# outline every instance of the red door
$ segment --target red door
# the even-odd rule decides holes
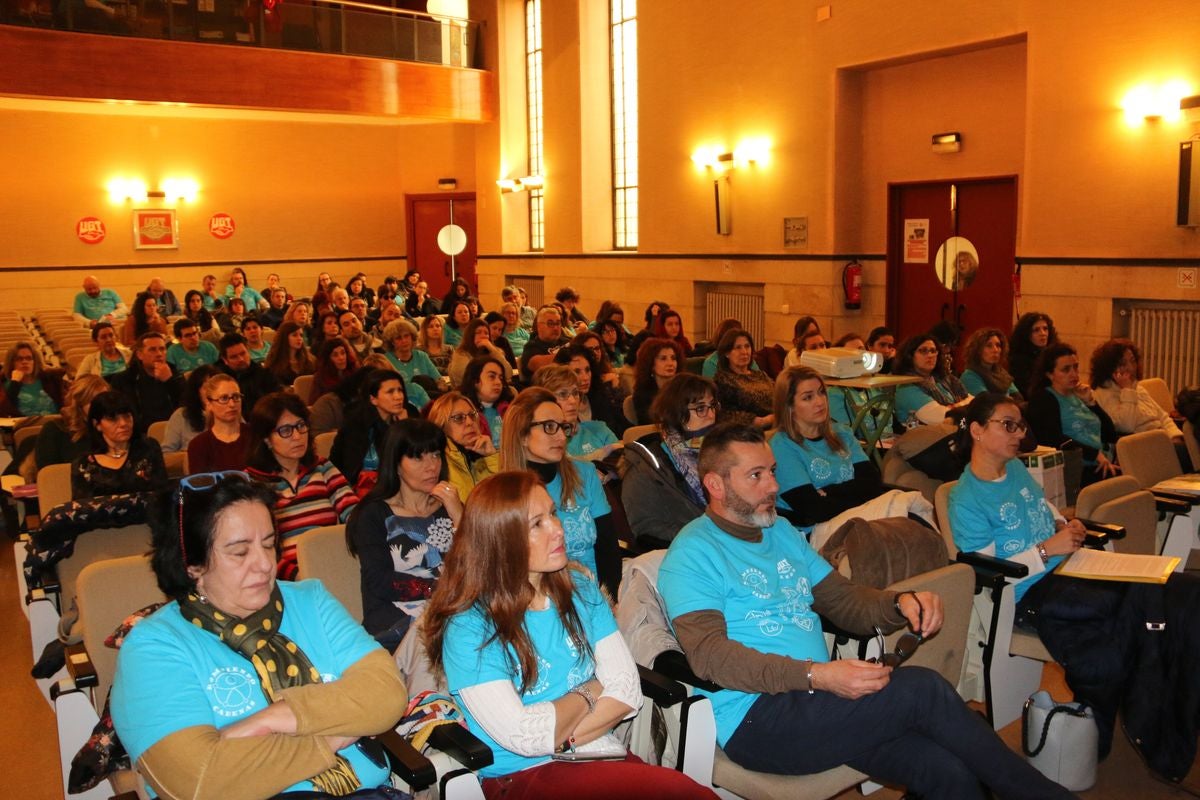
[[[1017,201],[1015,176],[1006,178],[889,185],[889,201],[887,321],[900,339],[926,331],[942,319],[957,323],[965,336],[980,327],[994,327],[1010,332],[1013,322],[1013,275],[1015,268]]]
[[[409,236],[407,258],[408,269],[417,269],[429,287],[429,296],[440,300],[445,296],[454,277],[463,277],[471,287],[473,294],[477,295],[476,264],[477,247],[475,217],[475,195],[471,193],[451,193],[453,194],[407,195],[406,201]],[[452,222],[465,230],[467,240],[465,250],[453,258],[439,250],[437,238],[439,231]]]

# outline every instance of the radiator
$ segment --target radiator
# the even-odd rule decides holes
[[[1141,374],[1146,377],[1160,377],[1165,380],[1174,397],[1181,389],[1200,385],[1200,309],[1140,307],[1135,305],[1130,308],[1129,338],[1137,344],[1142,354]]]
[[[506,280],[506,285],[513,285],[525,290],[527,297],[527,304],[536,310],[544,304],[544,278],[539,276],[527,276],[507,275]]]
[[[705,295],[706,322],[705,337],[710,338],[714,334],[719,323],[724,319],[733,318],[740,321],[742,329],[748,332],[753,338],[756,349],[764,346],[763,336],[764,328],[764,302],[761,293],[756,295],[714,291],[707,291]]]

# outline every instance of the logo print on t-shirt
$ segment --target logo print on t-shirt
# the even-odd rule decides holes
[[[1018,507],[1014,502],[1005,502],[1001,504],[999,511],[1001,522],[1006,530],[1015,530],[1021,525],[1021,520]]]
[[[776,569],[781,580],[789,580],[796,575],[796,569],[791,565],[789,561],[785,558],[776,563]]]
[[[577,506],[573,508],[559,508],[559,518],[564,530],[564,536],[568,557],[574,560],[579,560],[581,554],[585,554],[594,548],[594,526],[589,508]]]
[[[810,463],[809,468],[810,473],[815,480],[826,480],[832,476],[832,468],[830,464],[826,459],[818,457],[813,459]]]
[[[771,637],[778,636],[783,630],[781,623],[772,617],[772,611],[768,610],[751,610],[746,614],[745,619],[749,620],[757,618],[759,631],[765,636]]]
[[[746,569],[741,576],[741,583],[748,588],[754,596],[763,599],[768,599],[772,597],[772,593],[769,589],[767,578],[765,574],[756,568],[751,567]]]
[[[257,678],[248,671],[239,667],[222,667],[213,670],[206,687],[209,694],[215,701],[211,710],[220,717],[238,717],[253,709],[256,704],[254,689],[258,684]]]

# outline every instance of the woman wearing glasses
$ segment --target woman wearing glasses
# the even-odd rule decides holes
[[[620,442],[606,424],[599,420],[581,420],[580,413],[582,398],[578,377],[571,367],[560,364],[551,364],[538,369],[533,377],[533,384],[546,389],[554,394],[568,424],[574,426],[574,431],[567,441],[567,455],[582,461],[594,461],[604,459],[620,446]]]
[[[897,427],[902,430],[924,425],[935,425],[944,421],[947,413],[957,407],[964,407],[971,397],[958,379],[948,371],[941,357],[937,340],[930,335],[922,334],[906,340],[898,350],[892,374],[913,376],[921,379],[918,383],[902,385],[896,390],[895,415]]]
[[[390,425],[400,420],[417,417],[417,410],[408,405],[405,382],[400,374],[390,369],[370,369],[362,384],[357,400],[345,409],[345,421],[336,434],[329,457],[355,489],[358,497],[364,497],[374,484],[379,474],[384,438]]]
[[[621,488],[622,502],[638,544],[644,548],[655,549],[667,547],[684,525],[702,514],[707,503],[698,470],[698,455],[704,436],[715,424],[720,407],[716,400],[716,390],[711,380],[689,373],[682,373],[666,383],[649,410],[657,429],[624,449],[626,469]]]
[[[608,501],[596,470],[589,464],[577,464],[567,456],[567,442],[574,431],[554,393],[539,387],[531,387],[521,392],[510,406],[506,415],[500,458],[501,470],[531,470],[538,474],[555,504],[565,532],[567,557],[588,569],[615,597],[620,578],[620,558]]]
[[[195,473],[241,469],[245,466],[250,434],[249,427],[242,419],[242,396],[235,378],[218,372],[206,379],[201,389],[207,423],[207,429],[189,442],[187,449],[189,473]]]
[[[575,797],[584,800],[615,797],[693,798],[715,796],[678,771],[647,765],[630,755],[610,731],[639,708],[642,701],[635,664],[595,581],[569,564],[564,525],[555,511],[555,502],[534,474],[524,470],[502,473],[483,482],[468,506],[421,626],[433,669],[445,675],[451,693],[464,709],[469,728],[490,746],[495,762],[481,771],[485,798]],[[610,754],[612,759],[561,764],[552,755],[565,752],[577,755]]]
[[[136,768],[160,797],[273,797],[282,792],[315,793],[324,798],[388,784],[387,762],[365,737],[390,729],[404,712],[407,694],[395,663],[318,581],[277,583],[274,576],[276,541],[269,490],[237,474],[191,475],[154,510],[152,566],[159,586],[171,601],[136,625],[121,646],[110,699],[116,731]]]
[[[247,471],[255,478],[271,486],[277,494],[273,512],[281,545],[278,572],[280,578],[291,580],[297,574],[294,537],[314,528],[345,523],[358,499],[343,475],[332,462],[317,457],[313,449],[309,428],[309,412],[302,400],[292,393],[277,392],[266,395],[256,403],[250,417],[251,441],[255,443],[247,460]]]
[[[157,441],[138,434],[132,406],[124,394],[113,390],[98,394],[92,401],[88,413],[90,452],[72,461],[71,477],[72,495],[76,500],[116,494],[158,491],[166,485],[167,477],[161,450]]]
[[[456,487],[447,481],[443,455],[447,438],[437,426],[423,419],[402,420],[389,428],[382,449],[382,460],[378,483],[352,513],[346,527],[347,547],[360,563],[364,628],[391,652],[396,649],[414,619],[421,614],[441,572],[444,556],[451,544],[464,508]]]
[[[442,395],[430,405],[427,418],[444,432],[447,440],[444,455],[448,471],[448,480],[458,489],[461,500],[465,503],[474,486],[486,477],[499,471],[500,457],[490,435],[481,429],[479,412],[472,402],[459,392],[453,391]]]
[[[579,335],[567,346],[559,350],[554,357],[555,363],[569,366],[578,379],[580,395],[579,415],[580,421],[602,421],[617,437],[621,436],[630,425],[622,410],[623,402],[628,393],[620,388],[620,379],[615,370],[607,369],[601,342],[591,331]]]

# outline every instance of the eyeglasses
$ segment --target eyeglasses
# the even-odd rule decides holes
[[[989,423],[995,423],[1001,425],[1007,433],[1011,434],[1019,432],[1023,434],[1027,432],[1029,427],[1027,422],[1020,420],[992,418],[986,421]]]
[[[224,406],[233,403],[241,403],[244,396],[240,393],[232,393],[213,397],[211,396],[208,398],[210,402],[214,402]]]
[[[599,344],[595,344],[593,345],[585,345],[585,349],[586,349],[596,354],[599,354],[603,352],[603,347]]]
[[[457,425],[462,425],[468,420],[475,420],[478,415],[478,411],[471,411],[452,414],[448,417],[449,421]]]
[[[879,659],[879,663],[887,667],[896,668],[909,659],[916,652],[923,639],[918,633],[908,632],[899,638],[893,652],[883,654]]]
[[[916,350],[916,354],[925,355],[936,355],[941,351],[935,347],[921,347]]]
[[[193,492],[207,492],[217,487],[221,481],[227,478],[236,477],[247,482],[251,480],[249,474],[243,471],[235,470],[200,473],[186,476],[180,479],[176,493],[178,500],[178,523],[182,561],[184,566],[188,566],[184,530],[184,503],[185,489]]]
[[[310,428],[307,422],[300,421],[295,423],[282,425],[275,428],[274,433],[285,439],[291,439],[294,433],[306,434]]]
[[[563,390],[555,393],[555,397],[560,401],[563,401],[571,399],[579,399],[581,395],[578,389],[572,389],[568,390]]]
[[[687,406],[688,411],[694,413],[699,416],[705,416],[711,412],[715,413],[719,411],[721,407],[719,402],[715,401],[707,403],[699,403]]]
[[[531,430],[535,427],[540,427],[546,435],[553,436],[562,431],[565,437],[570,438],[573,434],[576,428],[574,424],[552,420],[547,420],[539,421],[535,420],[529,424]]]

